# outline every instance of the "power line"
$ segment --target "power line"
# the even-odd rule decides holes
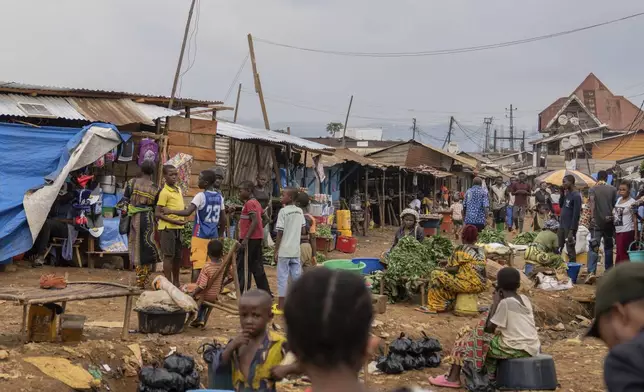
[[[335,55],[339,56],[362,57],[375,57],[379,58],[390,57],[407,57],[436,56],[463,53],[486,50],[518,45],[563,36],[612,24],[635,18],[644,15],[644,11],[620,18],[607,21],[569,30],[529,38],[484,45],[457,48],[436,50],[430,50],[411,52],[361,52],[328,50],[296,46],[276,42],[264,39],[256,38],[256,41],[271,45],[303,51]]]
[[[227,101],[229,97],[232,92],[234,87],[237,83],[242,72],[248,60],[249,56],[248,52],[242,62],[230,85],[228,90],[225,96],[224,101],[225,102]]]

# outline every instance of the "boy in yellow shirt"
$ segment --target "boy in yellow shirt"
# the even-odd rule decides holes
[[[181,232],[185,223],[178,215],[168,215],[164,214],[163,209],[174,210],[184,210],[183,194],[176,184],[178,176],[177,169],[171,165],[163,165],[163,172],[165,184],[159,194],[155,213],[158,223],[160,246],[163,257],[163,268],[165,277],[179,288],[179,277],[181,262],[181,251],[182,247],[181,238]]]

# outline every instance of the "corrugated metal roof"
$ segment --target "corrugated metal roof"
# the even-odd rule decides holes
[[[418,173],[423,174],[429,174],[437,178],[444,178],[452,175],[451,173],[442,171],[429,166],[423,165],[413,168],[406,168],[407,170]]]
[[[230,137],[237,140],[257,140],[271,143],[286,144],[301,148],[306,150],[327,153],[332,153],[335,149],[331,147],[291,135],[279,132],[270,131],[222,121],[218,121],[217,128],[217,133],[221,135]]]
[[[180,115],[178,111],[173,110],[154,105],[138,103],[128,99],[84,98],[43,96],[34,96],[19,94],[0,94],[0,115],[23,117],[32,117],[20,108],[19,104],[37,104],[44,105],[49,112],[56,118],[86,121],[90,122],[97,121],[113,123],[118,126],[127,124],[140,123],[152,125],[157,118]]]
[[[388,166],[379,163],[373,159],[365,157],[354,152],[349,149],[345,149],[339,148],[334,151],[332,155],[324,155],[320,158],[324,167],[329,167],[348,162],[355,162],[363,166],[368,166],[380,168]],[[309,154],[307,158],[306,166],[310,168],[314,167],[313,158],[312,154]]]
[[[116,91],[92,89],[28,84],[19,82],[7,81],[0,81],[0,92],[29,94],[33,92],[38,92],[44,95],[61,96],[59,95],[92,98],[109,98],[116,99],[121,98],[140,99],[148,99],[169,102],[170,97],[166,96]],[[175,97],[174,101],[177,107],[191,106],[189,107],[224,104],[220,101],[200,100],[187,98]]]
[[[371,156],[401,145],[410,144],[416,144],[424,147],[428,149],[436,152],[452,159],[456,161],[471,167],[474,168],[476,167],[476,163],[466,158],[448,152],[440,149],[431,145],[422,143],[415,140],[410,140],[406,142],[402,142],[373,153],[367,154],[367,156]]]
[[[23,117],[31,117],[19,107],[20,103],[44,105],[47,109],[54,117],[72,120],[87,120],[70,102],[63,98],[42,96],[32,96],[17,94],[0,94],[0,115]]]

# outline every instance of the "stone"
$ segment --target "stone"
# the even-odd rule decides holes
[[[9,352],[6,350],[0,350],[0,361],[3,361],[8,359],[9,357]]]

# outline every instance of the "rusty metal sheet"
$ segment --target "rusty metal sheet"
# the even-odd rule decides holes
[[[89,98],[67,98],[78,111],[89,121],[95,121],[108,122],[118,126],[127,124],[140,123],[150,125],[154,124],[153,120],[146,116],[143,112],[139,110],[136,103],[129,99],[111,99]]]

